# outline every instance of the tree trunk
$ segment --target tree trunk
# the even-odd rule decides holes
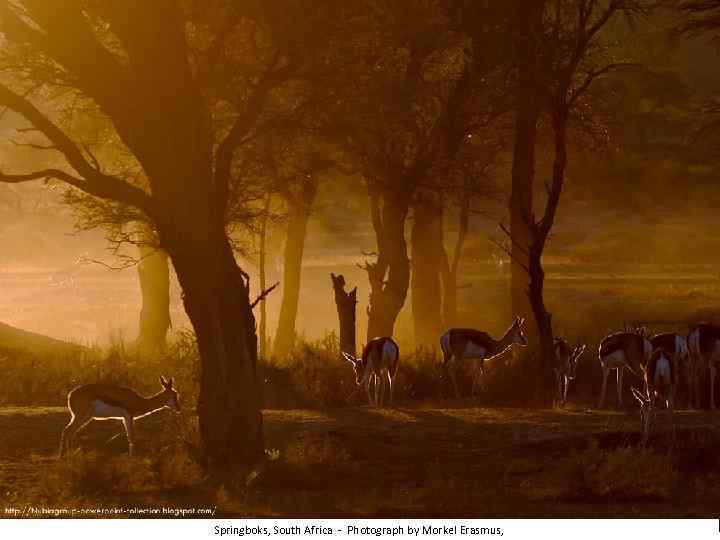
[[[533,313],[528,296],[529,247],[531,242],[530,222],[533,218],[533,191],[535,175],[535,154],[537,134],[537,126],[540,114],[537,82],[538,44],[541,29],[544,4],[543,0],[532,0],[528,3],[523,2],[516,20],[520,26],[516,46],[517,55],[516,62],[519,73],[518,78],[517,97],[510,205],[511,261],[511,302],[513,315],[529,319]],[[537,344],[538,336],[538,328],[531,328],[528,333],[531,344]]]
[[[261,294],[267,287],[266,276],[267,227],[269,207],[270,207],[271,198],[268,194],[265,201],[264,210],[262,218],[260,233],[259,260],[259,282]],[[264,297],[260,302],[259,346],[258,353],[261,358],[266,358],[268,340],[267,335],[267,309]]]
[[[542,220],[535,227],[534,238],[530,251],[530,273],[529,296],[539,334],[541,356],[539,365],[542,370],[539,380],[538,390],[542,392],[542,402],[544,406],[551,403],[553,393],[554,339],[551,318],[545,307],[544,300],[544,270],[542,266],[542,255],[546,246],[548,237],[553,225],[563,188],[567,161],[567,113],[566,104],[562,103],[554,114],[553,121],[554,148],[555,152],[553,167],[552,183]]]
[[[539,344],[539,354],[536,360],[530,360],[534,364],[528,368],[536,372],[536,376],[527,379],[536,381],[534,392],[536,403],[541,406],[548,406],[552,404],[553,391],[555,382],[553,369],[554,351],[554,340],[551,314],[547,311],[544,301],[544,280],[545,276],[541,261],[542,251],[534,244],[530,251],[529,261],[530,277],[528,292],[528,296],[533,312],[533,318],[537,327]]]
[[[411,296],[416,347],[435,347],[441,333],[442,323],[441,308],[442,304],[441,275],[444,251],[442,223],[442,204],[425,194],[417,194],[414,206],[414,220],[411,235],[411,255],[412,267]]]
[[[195,330],[201,359],[200,391],[197,408],[206,466],[214,477],[225,478],[230,470],[241,475],[248,472],[263,456],[262,416],[260,410],[260,391],[257,376],[257,337],[255,331],[255,319],[250,307],[249,286],[247,276],[236,263],[231,246],[223,229],[219,225],[215,230],[183,236],[177,231],[170,231],[177,241],[165,242],[184,293],[183,298],[185,309]],[[209,229],[202,224],[198,228]]]
[[[314,176],[303,184],[303,193],[298,201],[288,201],[290,209],[288,218],[286,240],[284,254],[283,283],[283,294],[273,352],[275,356],[280,357],[286,356],[292,349],[295,343],[296,333],[295,325],[297,316],[301,282],[302,263],[308,222],[317,190],[317,181]]]
[[[341,275],[330,274],[333,285],[335,300],[339,321],[339,339],[340,351],[356,356],[356,318],[357,288],[353,288],[349,293],[345,293],[345,278]]]
[[[136,348],[141,355],[153,355],[165,350],[167,333],[171,325],[170,312],[168,256],[164,251],[150,246],[139,245],[140,261],[137,268],[142,297],[142,305],[139,324],[139,333],[136,344]]]
[[[406,194],[387,192],[383,195],[383,203],[381,207],[378,194],[372,186],[370,192],[371,213],[378,246],[378,257],[376,263],[366,263],[365,268],[368,274],[371,289],[368,310],[367,341],[377,337],[392,337],[396,319],[406,300],[410,278],[410,268],[405,237],[405,222],[409,207],[409,201]]]
[[[443,328],[448,329],[457,326],[458,312],[458,291],[459,287],[458,280],[459,266],[462,259],[462,255],[465,241],[469,229],[470,197],[468,192],[461,202],[458,218],[458,231],[455,245],[451,260],[443,247],[442,262],[442,273],[441,271],[443,292],[442,306]]]

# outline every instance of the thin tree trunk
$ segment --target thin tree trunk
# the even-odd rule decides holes
[[[459,287],[458,280],[459,266],[462,259],[464,245],[469,229],[470,197],[467,193],[461,202],[458,218],[458,231],[455,245],[451,260],[445,250],[443,250],[442,262],[442,278],[443,294],[442,307],[443,327],[446,329],[457,326],[458,314],[458,291]]]
[[[550,231],[553,225],[563,187],[567,162],[567,116],[564,105],[561,105],[560,110],[556,112],[553,122],[554,145],[555,155],[553,165],[553,174],[551,187],[542,220],[535,225],[529,260],[530,279],[528,293],[539,334],[541,358],[538,364],[542,371],[539,378],[541,382],[538,387],[543,405],[550,404],[553,390],[553,375],[554,355],[552,318],[544,303],[544,282],[545,274],[542,265],[542,257]]]
[[[299,200],[288,200],[290,210],[287,225],[287,230],[284,254],[283,281],[283,293],[273,351],[275,356],[280,357],[286,356],[292,349],[295,343],[296,335],[296,323],[301,283],[302,264],[308,223],[317,190],[317,181],[314,175],[303,184],[303,190]]]
[[[333,285],[335,301],[339,320],[339,342],[341,352],[345,352],[354,356],[356,355],[356,316],[357,294],[357,288],[353,288],[350,292],[345,292],[345,278],[341,275],[330,274]]]
[[[533,361],[534,365],[530,367],[538,372],[532,379],[536,381],[535,388],[535,400],[539,406],[551,406],[555,381],[553,376],[554,342],[551,314],[547,311],[544,301],[544,280],[545,276],[541,261],[542,253],[537,246],[533,244],[529,258],[530,279],[528,289],[528,296],[533,312],[533,318],[537,327],[539,343],[539,358]]]
[[[410,278],[410,268],[405,237],[405,222],[409,207],[408,195],[389,192],[384,194],[381,207],[379,194],[371,186],[370,191],[371,213],[378,246],[378,257],[376,263],[366,263],[365,268],[368,274],[371,289],[368,310],[367,341],[377,337],[392,337],[396,319],[406,300]]]
[[[170,313],[168,256],[163,250],[142,244],[138,246],[140,257],[140,261],[137,268],[142,297],[142,305],[139,324],[139,333],[136,344],[138,352],[143,355],[153,355],[165,350],[167,334],[171,324]]]
[[[539,39],[545,2],[541,0],[532,0],[522,4],[522,12],[518,12],[517,19],[521,25],[517,41],[517,65],[519,72],[512,173],[512,182],[510,202],[511,262],[511,302],[513,315],[528,318],[533,314],[528,295],[529,248],[531,241],[530,221],[533,217],[533,191],[535,175],[535,154],[537,135],[537,128],[540,112],[537,90],[537,71]],[[533,328],[528,331],[529,341],[537,343],[539,329]]]
[[[411,296],[416,347],[435,347],[441,331],[442,323],[441,309],[442,305],[441,276],[444,250],[442,223],[442,205],[427,194],[417,194],[414,205],[414,219],[411,234],[411,259],[412,265],[411,288]]]
[[[261,224],[259,254],[259,277],[260,291],[265,291],[267,287],[266,272],[267,231],[268,215],[271,198],[268,194],[265,202],[263,215]],[[262,358],[266,358],[267,341],[267,312],[265,299],[261,299],[260,304],[259,346],[258,354]]]

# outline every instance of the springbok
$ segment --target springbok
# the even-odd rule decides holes
[[[601,366],[603,378],[598,408],[602,408],[605,401],[608,375],[611,369],[615,369],[617,373],[617,390],[618,406],[622,407],[622,389],[624,370],[627,369],[640,378],[653,352],[651,343],[645,336],[646,332],[645,328],[637,328],[634,332],[620,332],[608,335],[601,341],[598,351],[598,355]]]
[[[160,392],[147,398],[142,396],[130,389],[113,385],[97,384],[81,385],[68,393],[68,405],[71,415],[70,421],[63,431],[61,436],[59,456],[63,456],[65,450],[70,447],[77,432],[93,420],[105,420],[112,419],[122,421],[127,435],[130,456],[134,455],[134,444],[133,424],[134,420],[148,415],[164,408],[168,408],[179,414],[180,410],[179,396],[173,385],[173,379],[166,380],[162,375],[159,380],[163,388]]]
[[[633,394],[641,406],[641,421],[643,432],[643,443],[647,442],[656,411],[656,400],[661,399],[669,411],[674,436],[674,395],[677,371],[671,355],[662,348],[658,348],[652,353],[645,370],[645,385],[646,391],[643,395],[637,388],[632,387]]]
[[[390,404],[392,406],[394,395],[394,381],[399,362],[399,347],[390,337],[380,337],[373,339],[366,344],[363,350],[362,356],[358,358],[346,352],[342,353],[343,357],[353,366],[357,387],[365,387],[368,400],[370,405],[379,406],[384,399],[385,388],[384,379],[386,379],[389,386]],[[373,381],[375,385],[374,392],[374,400],[369,387]]]
[[[460,395],[456,379],[456,371],[460,363],[464,360],[473,360],[473,379],[471,393],[474,397],[476,385],[484,390],[484,362],[500,355],[514,345],[527,346],[527,340],[523,332],[524,319],[516,317],[513,323],[498,341],[485,332],[472,329],[453,328],[444,333],[440,339],[440,345],[443,355],[443,365],[445,372],[449,377],[453,386],[455,395],[458,399]]]
[[[701,323],[690,328],[687,341],[690,357],[691,371],[695,393],[696,405],[699,405],[699,396],[697,391],[699,378],[699,371],[703,365],[707,365],[709,369],[710,399],[710,408],[715,409],[714,383],[717,369],[717,365],[720,361],[720,326],[706,323]]]
[[[555,360],[556,362],[554,369],[556,377],[556,392],[555,403],[564,406],[567,402],[567,395],[570,383],[575,378],[575,374],[578,361],[586,349],[586,345],[580,343],[571,349],[567,341],[562,338],[555,338],[554,345]]]
[[[688,398],[689,406],[692,407],[692,388],[694,385],[694,379],[686,337],[673,332],[656,334],[650,340],[653,350],[662,349],[673,364],[673,371],[676,376],[676,383],[675,392],[683,374],[688,384]]]

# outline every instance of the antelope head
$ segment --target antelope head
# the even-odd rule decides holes
[[[526,337],[523,331],[523,327],[525,322],[525,318],[516,317],[516,318],[509,332],[510,342],[512,344],[516,344],[523,347],[527,346],[528,342]]]
[[[352,365],[354,371],[355,377],[355,381],[358,386],[362,386],[363,370],[364,366],[362,358],[358,358],[346,352],[342,352],[342,355],[345,360]]]
[[[569,371],[567,375],[568,379],[574,380],[577,366],[579,359],[586,350],[586,344],[577,344],[571,352],[569,360]]]
[[[163,390],[160,395],[164,398],[166,407],[167,407],[176,413],[180,413],[180,409],[179,394],[173,386],[173,378],[167,379],[161,375],[159,381],[163,388]]]
[[[653,413],[654,413],[652,400],[649,395],[644,394],[634,387],[632,387],[632,393],[640,405],[641,419],[641,423],[643,430],[643,442],[646,442],[649,436]]]

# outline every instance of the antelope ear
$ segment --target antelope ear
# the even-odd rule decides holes
[[[345,360],[354,365],[356,364],[356,359],[351,355],[345,352],[342,352],[342,355]]]
[[[159,382],[160,382],[162,386],[167,388],[168,382],[165,378],[165,377],[161,375],[159,378]]]
[[[645,404],[646,401],[644,396],[643,395],[637,388],[633,387],[631,389],[634,396],[641,404]]]
[[[577,349],[575,350],[577,351],[575,356],[578,358],[585,352],[586,348],[586,344],[582,344],[584,345],[578,345]]]
[[[168,381],[168,389],[172,389],[174,384],[174,379],[171,377]]]

